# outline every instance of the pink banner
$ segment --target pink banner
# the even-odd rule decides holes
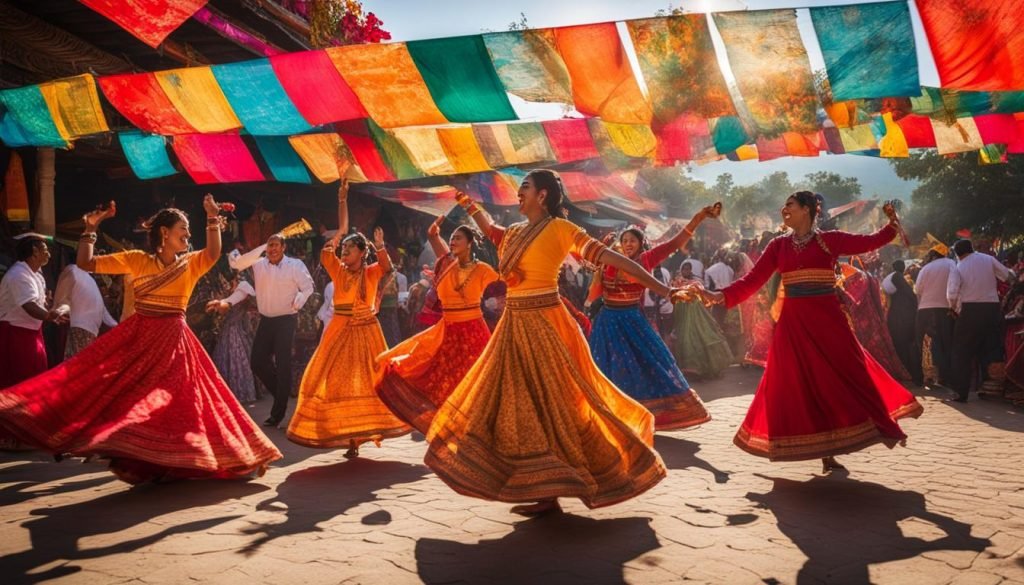
[[[184,168],[197,184],[246,182],[266,180],[241,137],[233,134],[211,135],[192,134],[173,137],[173,150]]]

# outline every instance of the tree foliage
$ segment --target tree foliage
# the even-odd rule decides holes
[[[1012,156],[1006,164],[980,165],[976,152],[947,156],[926,152],[912,154],[908,159],[894,159],[890,160],[899,178],[919,180],[919,184],[912,194],[912,207],[907,214],[906,223],[917,239],[927,230],[944,241],[955,239],[955,232],[962,229],[1008,240],[1024,237],[1024,159]]]

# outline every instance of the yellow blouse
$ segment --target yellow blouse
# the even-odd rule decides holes
[[[184,312],[194,288],[201,277],[216,263],[216,259],[210,259],[204,251],[200,250],[180,256],[176,262],[170,265],[164,265],[155,255],[139,250],[129,250],[95,257],[95,274],[125,274],[131,276],[135,310],[142,315],[167,314],[179,314]]]
[[[560,218],[555,218],[531,241],[515,269],[521,276],[518,282],[509,283],[508,295],[513,296],[520,294],[529,294],[544,290],[550,291],[557,290],[559,271],[567,255],[571,252],[594,264],[605,247],[602,243],[589,236],[582,228],[567,220]],[[525,223],[515,224],[505,230],[501,250],[504,255],[511,252],[508,248],[515,244],[510,240],[518,230],[525,229]]]
[[[360,271],[352,272],[346,268],[332,250],[326,249],[321,252],[321,263],[335,284],[333,299],[335,315],[344,316],[350,316],[361,319],[368,319],[373,317],[376,311],[376,305],[378,286],[385,273],[383,267],[378,263],[367,265]]]
[[[491,266],[484,262],[478,261],[470,271],[461,270],[457,264],[457,260],[450,260],[457,265],[441,270],[447,270],[437,285],[437,294],[442,306],[444,319],[450,322],[465,321],[483,317],[480,307],[481,300],[487,286],[498,279],[498,274]]]

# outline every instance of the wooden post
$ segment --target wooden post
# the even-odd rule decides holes
[[[37,169],[36,173],[39,198],[38,208],[35,217],[35,232],[51,236],[55,235],[55,209],[54,196],[55,174],[55,149],[50,147],[42,147],[37,149]]]

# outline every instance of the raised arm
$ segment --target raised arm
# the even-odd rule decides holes
[[[97,209],[83,216],[85,227],[80,239],[77,251],[76,263],[80,269],[90,272],[95,270],[94,246],[98,238],[97,233],[98,227],[101,222],[106,219],[112,217],[116,214],[116,203],[111,199],[106,209]]]
[[[448,246],[440,236],[440,225],[445,221],[445,215],[440,215],[431,225],[427,230],[428,240],[435,254],[439,258],[448,254],[450,250]]]
[[[233,270],[242,271],[254,265],[261,257],[265,250],[267,245],[265,243],[241,255],[237,250],[232,251],[228,256],[229,265]]]
[[[481,206],[462,191],[456,192],[456,201],[467,213],[474,221],[483,234],[490,239],[497,245],[503,236],[504,232],[504,228],[493,223],[492,219]]]
[[[695,230],[706,218],[717,218],[721,213],[722,205],[719,201],[714,204],[705,207],[696,213],[686,226],[672,238],[656,246],[644,254],[649,259],[645,264],[652,267],[660,264],[675,252],[683,248],[694,235]]]
[[[219,216],[220,208],[213,198],[212,194],[207,193],[204,198],[203,205],[206,212],[206,246],[203,251],[206,257],[211,263],[215,263],[219,259],[222,247],[221,232],[224,220]]]
[[[349,229],[349,213],[347,204],[347,200],[349,191],[349,180],[342,177],[338,192],[338,232],[343,238]]]
[[[720,291],[705,291],[701,293],[704,299],[712,303],[719,303],[724,302],[728,307],[732,307],[742,302],[757,292],[771,277],[777,267],[777,260],[779,241],[778,237],[770,243],[753,267],[745,276]]]
[[[604,264],[612,266],[620,270],[633,277],[637,283],[641,284],[659,295],[667,297],[671,292],[670,288],[665,284],[660,282],[641,265],[622,255],[609,249],[604,249],[597,259],[599,264]]]
[[[384,233],[382,228],[378,226],[374,230],[374,246],[377,253],[377,261],[384,274],[391,271],[393,267],[389,256],[387,252],[384,237]]]

